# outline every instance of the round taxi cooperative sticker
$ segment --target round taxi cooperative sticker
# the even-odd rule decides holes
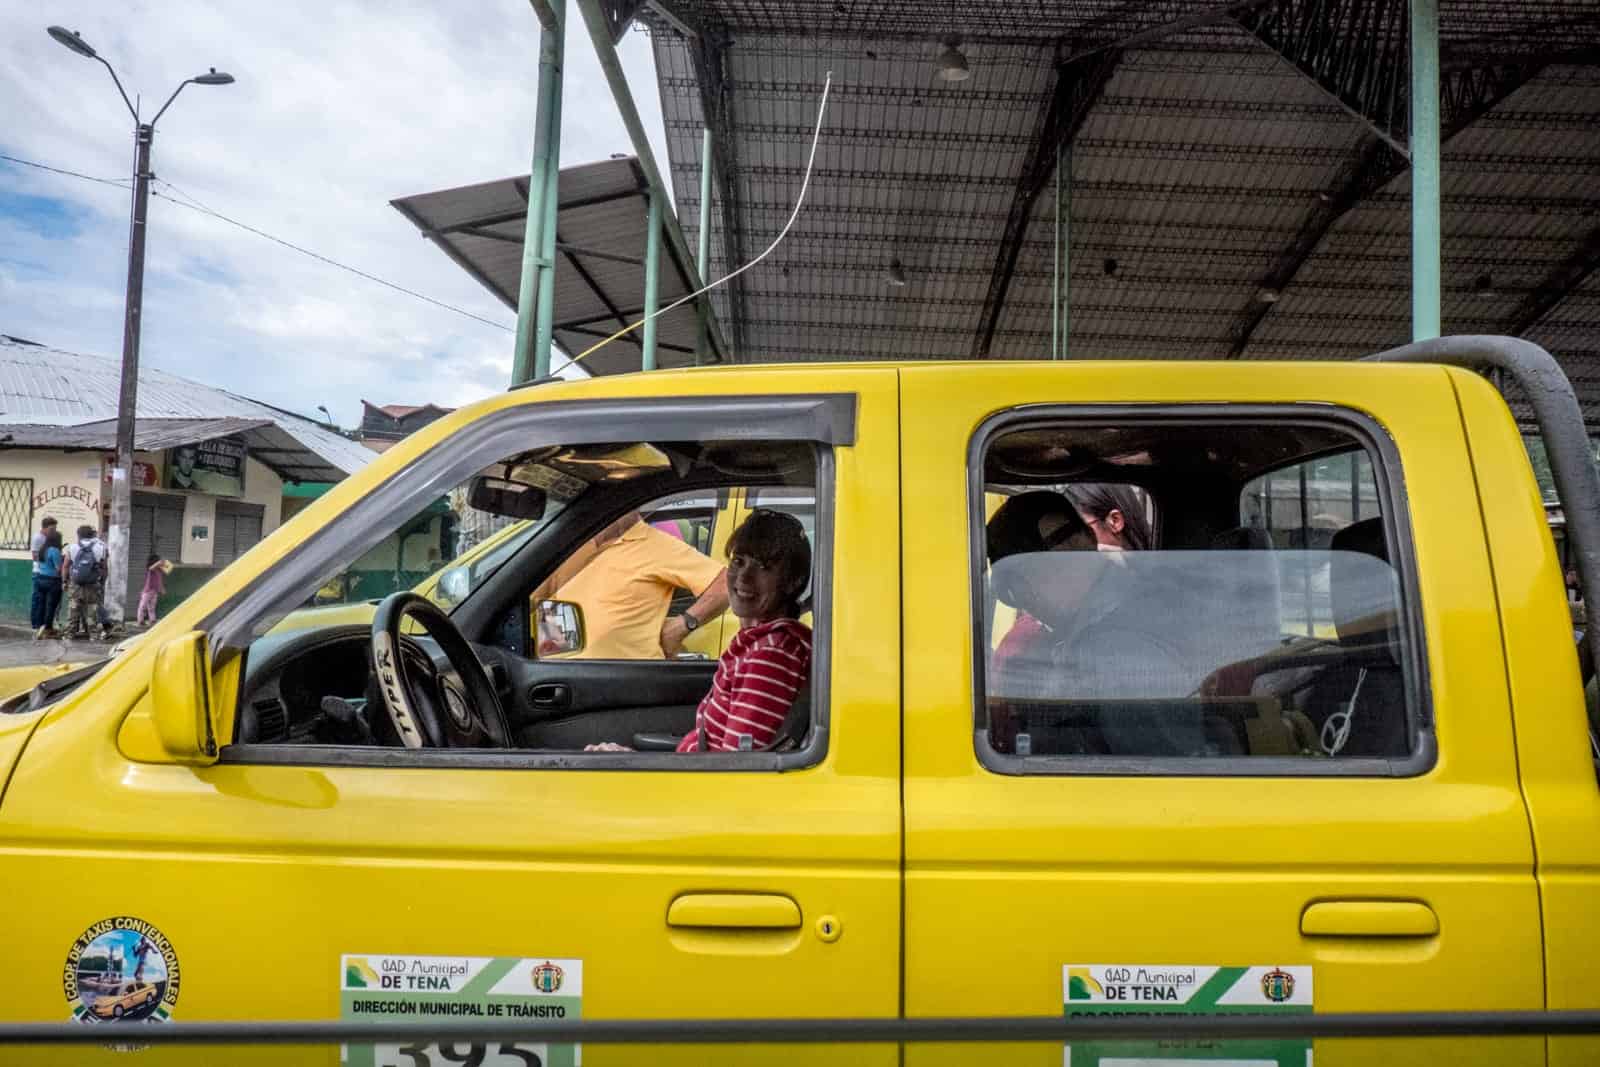
[[[180,991],[180,973],[177,957],[168,939],[155,926],[135,917],[123,916],[97,921],[75,940],[67,956],[63,973],[63,987],[74,1021],[87,1023],[106,1022],[163,1022],[169,1020]]]

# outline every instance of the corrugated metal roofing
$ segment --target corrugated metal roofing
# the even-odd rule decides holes
[[[786,243],[744,278],[741,322],[729,293],[714,298],[741,361],[971,357],[1019,180],[1041,134],[1060,56],[1125,37],[1157,10],[1174,20],[1206,12],[1292,6],[1296,0],[1245,3],[1072,0],[1048,4],[993,4],[970,0],[677,0],[647,6],[679,215],[691,245],[700,225],[699,178],[703,90],[726,103],[736,238],[748,259],[776,235],[795,203],[825,73],[835,78],[808,201]],[[1281,291],[1261,292],[1266,280],[1341,188],[1374,136],[1341,104],[1238,23],[1221,21],[1127,42],[1072,146],[1070,227],[1071,355],[1080,358],[1354,358],[1410,337],[1410,177],[1404,172],[1338,219]],[[1600,7],[1589,0],[1440,0],[1442,56],[1453,67],[1563,55],[1446,143],[1443,159],[1444,327],[1447,332],[1501,332],[1600,222]],[[1049,189],[1035,203],[989,351],[995,358],[1049,358],[1054,214]],[[1600,301],[1591,278],[1528,336],[1547,339],[1568,363],[1600,359]],[[935,59],[949,36],[959,37],[972,77],[956,84],[939,80]],[[730,268],[718,184],[712,207],[713,277]],[[702,45],[683,31],[700,35],[715,55],[715,85],[701,86]],[[907,286],[889,284],[890,260],[903,263]],[[1586,65],[1569,65],[1572,52],[1587,46]]]
[[[555,341],[573,356],[642,316],[649,185],[632,157],[561,169],[559,180],[555,285]],[[513,310],[517,307],[526,220],[528,177],[522,176],[397,199],[390,202],[455,261]],[[698,325],[694,302],[657,318],[657,366],[669,367],[693,365]],[[584,367],[597,374],[638,370],[642,346],[639,330],[585,358]],[[665,306],[690,291],[686,266],[677,262],[669,241],[663,239],[658,306]]]
[[[173,445],[243,431],[248,446],[266,464],[291,479],[336,481],[374,459],[373,452],[316,422],[231,393],[147,367],[140,370],[135,435],[140,447],[176,436]],[[0,335],[0,439],[0,447],[112,447],[120,384],[120,361],[99,356],[68,352]],[[188,436],[194,432],[228,426],[240,427]],[[158,443],[149,448],[169,447]]]

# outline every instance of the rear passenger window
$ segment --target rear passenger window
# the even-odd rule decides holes
[[[1013,773],[1094,771],[1108,759],[1181,760],[1193,770],[1252,773],[1413,773],[1424,759],[1418,650],[1410,630],[1398,541],[1404,526],[1399,494],[1387,481],[1377,435],[1353,415],[1349,422],[1141,420],[1114,425],[1030,419],[990,429],[983,448],[979,538],[981,631],[977,744],[988,766]]]

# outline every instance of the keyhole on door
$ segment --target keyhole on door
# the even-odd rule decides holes
[[[830,915],[820,917],[817,921],[815,927],[816,933],[819,939],[827,943],[832,943],[839,938],[841,931],[841,925],[838,919]]]

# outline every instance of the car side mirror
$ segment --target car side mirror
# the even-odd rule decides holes
[[[534,486],[486,475],[478,475],[471,480],[468,496],[469,505],[477,510],[522,520],[537,520],[543,517],[547,500],[545,491]]]
[[[436,583],[437,596],[435,600],[442,600],[451,605],[456,604],[463,600],[471,590],[470,576],[465,566],[453,566],[442,571]]]
[[[175,762],[203,765],[215,763],[217,752],[215,710],[211,687],[211,673],[206,632],[192,631],[167,642],[157,651],[150,684],[150,697],[156,731],[164,750]]]
[[[541,600],[535,609],[535,646],[537,656],[541,658],[581,652],[585,646],[585,633],[582,609],[578,604],[560,600]]]

